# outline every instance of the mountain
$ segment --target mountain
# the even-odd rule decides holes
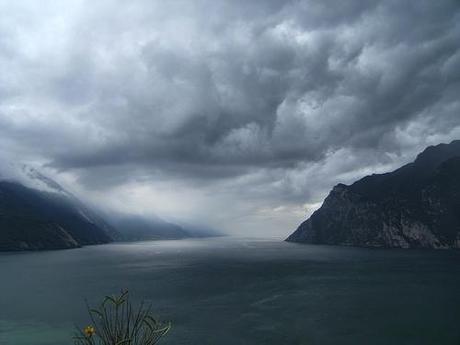
[[[190,237],[192,236],[178,225],[167,222],[157,217],[148,217],[129,215],[124,216],[120,216],[111,221],[111,224],[116,228],[119,235],[115,240],[122,241],[139,241],[165,239],[180,239]]]
[[[204,225],[197,224],[183,223],[179,223],[179,224],[183,230],[184,229],[190,236],[190,237],[197,238],[218,237],[222,237],[227,236],[215,228],[214,228]]]
[[[293,234],[288,237],[286,241],[319,244],[346,245],[369,247],[408,248],[460,248],[460,139],[448,144],[443,144],[429,147],[416,157],[415,161],[389,173],[367,176],[351,185],[338,184],[328,195],[320,209],[314,212],[311,217],[302,223]]]
[[[112,236],[116,231],[101,218],[58,184],[30,167],[22,166],[15,173],[15,178],[10,178],[0,174],[0,251],[62,249],[79,247],[83,245],[108,243],[112,241]]]
[[[200,227],[182,226],[167,222],[156,216],[145,217],[134,215],[122,215],[115,213],[107,213],[97,212],[87,206],[57,183],[29,166],[16,166],[4,164],[0,172],[0,251],[37,250],[76,248],[84,245],[108,243],[114,241],[126,241],[172,239],[178,239],[196,237],[214,236],[218,234]]]
[[[135,241],[158,240],[192,238],[221,236],[216,231],[202,227],[199,227],[191,225],[179,225],[168,222],[154,215],[146,216],[113,214],[109,217],[111,220],[111,224],[116,229],[118,234],[115,238],[118,241]]]

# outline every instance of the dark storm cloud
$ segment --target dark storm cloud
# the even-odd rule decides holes
[[[290,166],[295,162],[321,159],[327,151],[344,147],[379,147],[383,137],[438,103],[455,101],[459,69],[449,65],[458,60],[458,7],[457,3],[409,2],[374,2],[363,9],[362,2],[335,6],[331,3],[295,2],[265,7],[263,1],[246,7],[245,3],[209,5],[215,17],[211,19],[196,8],[172,8],[172,16],[164,25],[177,25],[177,40],[160,31],[155,39],[147,39],[138,50],[127,57],[124,65],[117,53],[106,52],[114,61],[113,69],[99,76],[98,60],[82,67],[77,60],[71,73],[59,85],[64,102],[70,102],[86,91],[97,94],[87,111],[88,118],[107,132],[108,140],[93,152],[65,152],[52,158],[56,166],[67,168],[97,165],[132,163],[156,163],[171,167],[171,162],[206,165]],[[426,114],[426,116],[453,116],[457,114]],[[118,39],[114,36],[100,38],[95,31],[96,39]],[[131,68],[140,69],[137,76],[132,74]],[[100,82],[105,77],[112,79]],[[191,14],[199,17],[190,19]]]
[[[336,181],[349,181],[365,172],[392,167],[409,159],[425,145],[452,139],[460,134],[460,23],[460,5],[458,1],[239,1],[151,1],[119,2],[106,0],[96,2],[70,1],[62,5],[50,0],[38,6],[34,1],[0,2],[0,141],[5,151],[41,162],[62,172],[72,172],[87,188],[118,186],[133,179],[156,181],[166,179],[186,181],[195,187],[207,185],[211,195],[227,188],[272,206],[278,203],[297,205],[301,202],[317,202]]]

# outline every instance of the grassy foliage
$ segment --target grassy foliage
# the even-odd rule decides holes
[[[74,345],[152,345],[157,343],[170,329],[170,324],[161,322],[151,316],[151,305],[146,306],[143,302],[135,309],[129,300],[128,291],[124,291],[119,296],[106,296],[100,307],[94,308],[88,307],[88,311],[92,324],[82,329],[78,329],[74,337]]]

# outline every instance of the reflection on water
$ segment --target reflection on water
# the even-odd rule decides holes
[[[269,240],[218,238],[210,239],[145,242],[86,247],[75,250],[29,253],[0,254],[0,344],[32,345],[54,345],[71,344],[73,324],[86,324],[84,298],[96,303],[105,295],[127,287],[135,297],[153,302],[158,315],[173,322],[173,329],[162,344],[300,344],[460,344],[460,251],[429,251],[373,250],[353,248],[299,245]]]

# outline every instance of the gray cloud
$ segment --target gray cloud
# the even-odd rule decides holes
[[[47,0],[39,6],[34,1],[0,2],[0,144],[7,153],[42,165],[83,193],[104,202],[104,196],[116,197],[129,186],[134,190],[143,190],[141,199],[151,192],[183,210],[180,194],[172,191],[179,186],[198,199],[189,217],[204,217],[216,207],[227,207],[228,215],[210,221],[232,223],[232,219],[243,219],[233,225],[263,230],[278,219],[271,232],[284,234],[320,201],[329,188],[338,181],[349,182],[363,174],[392,168],[410,159],[426,145],[457,138],[460,133],[460,45],[460,6],[458,1],[212,1],[151,1],[121,2],[105,0],[95,4],[88,1],[71,1],[61,4]],[[175,214],[172,206],[165,211]]]

